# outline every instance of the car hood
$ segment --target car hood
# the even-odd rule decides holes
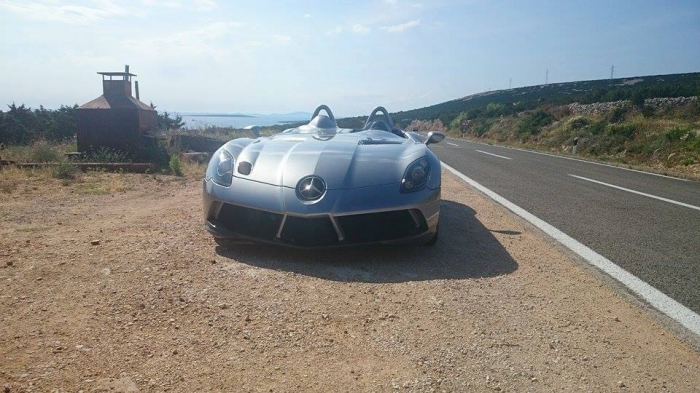
[[[348,189],[400,183],[407,166],[413,161],[426,154],[426,146],[419,144],[384,131],[365,131],[356,133],[314,134],[280,134],[266,138],[259,138],[244,146],[238,145],[233,141],[224,146],[236,159],[234,176],[268,184],[294,188],[301,179],[310,175],[319,176],[325,181],[328,189]],[[242,162],[247,162],[253,165],[250,174],[244,175],[238,172],[238,165]]]

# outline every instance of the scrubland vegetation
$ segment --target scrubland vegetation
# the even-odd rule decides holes
[[[645,105],[638,106],[626,101],[608,110],[584,114],[577,113],[568,106],[545,106],[511,115],[491,116],[478,116],[472,119],[456,118],[447,128],[452,135],[481,139],[486,141],[527,146],[562,153],[571,153],[574,137],[579,139],[578,154],[627,164],[646,165],[667,168],[698,166],[700,162],[700,101],[693,100],[688,103],[657,108]]]
[[[700,172],[700,85],[700,73],[682,74],[553,84],[487,92],[423,108],[391,114],[397,125],[405,129],[422,131],[441,130],[454,136],[478,139],[488,142],[523,146],[566,154],[570,153],[574,137],[579,139],[578,152],[580,156],[628,164],[680,170],[684,172]],[[12,103],[6,111],[0,111],[0,159],[13,161],[66,163],[62,169],[68,168],[66,153],[75,152],[76,114],[77,106],[63,106],[55,110],[30,108]],[[254,136],[250,131],[226,127],[184,128],[181,116],[163,112],[158,114],[159,126],[154,133],[162,141],[174,135],[205,137],[219,141]],[[182,173],[180,159],[172,154],[180,151],[180,145],[167,144],[150,148],[145,154],[150,161],[175,174]],[[137,159],[133,153],[102,149],[82,159],[97,162],[129,162]],[[338,119],[339,126],[347,128],[361,128],[365,117]],[[282,132],[290,124],[262,128],[262,136]],[[56,172],[59,177],[70,177],[70,169]]]

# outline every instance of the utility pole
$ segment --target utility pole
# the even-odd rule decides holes
[[[610,78],[611,80],[613,79],[614,69],[614,65],[611,66]]]
[[[548,83],[548,69],[546,69],[545,81],[545,85],[549,84]]]
[[[510,90],[512,85],[512,78],[509,78],[509,85],[508,89]]]

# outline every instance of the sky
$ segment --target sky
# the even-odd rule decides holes
[[[700,71],[700,1],[591,0],[511,1],[487,0],[414,0],[300,1],[146,0],[70,0],[0,1],[0,106],[12,103],[51,108],[86,103],[102,94],[100,71],[123,71],[126,63],[139,82],[141,100],[168,112],[283,113],[312,110],[319,104],[328,104],[337,117],[367,115],[377,104],[392,112],[415,109],[485,91],[543,84],[548,72],[548,83],[609,78],[613,64],[615,78]]]

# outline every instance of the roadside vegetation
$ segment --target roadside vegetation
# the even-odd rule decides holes
[[[700,100],[691,99],[684,103],[661,106],[650,104],[636,105],[628,101],[620,102],[610,107],[587,112],[587,106],[545,106],[532,110],[509,115],[492,116],[480,115],[471,119],[467,116],[459,117],[446,127],[450,135],[504,144],[515,145],[568,154],[572,153],[574,139],[578,138],[578,155],[632,165],[642,165],[664,169],[677,169],[682,172],[697,175],[700,170]]]
[[[676,171],[700,176],[700,73],[681,74],[552,84],[486,92],[431,106],[392,114],[397,125],[405,129],[420,131],[441,130],[453,136],[477,139],[488,142],[522,146],[566,154],[571,154],[574,138],[578,138],[578,156]],[[66,155],[76,151],[75,137],[77,105],[51,110],[44,108],[34,109],[12,103],[5,112],[0,110],[0,159],[21,162],[62,163],[67,161]],[[255,137],[250,130],[208,126],[192,129],[185,128],[181,116],[158,112],[158,129],[153,132],[152,143],[144,144],[144,151],[134,153],[102,149],[78,160],[94,162],[132,162],[147,159],[163,170],[176,175],[183,172],[178,154],[183,150],[204,151],[196,148],[205,145],[209,147],[238,137]],[[347,128],[361,128],[366,117],[338,119],[339,126]],[[296,125],[278,125],[261,128],[261,136],[270,135]],[[56,176],[70,176],[70,170]]]
[[[80,179],[80,170],[78,166],[82,163],[120,163],[149,162],[155,165],[158,173],[170,173],[182,177],[186,171],[178,156],[180,152],[177,146],[172,146],[168,143],[170,136],[177,133],[184,125],[181,115],[173,116],[167,112],[158,112],[158,129],[152,133],[157,136],[146,139],[138,151],[123,151],[106,148],[100,148],[88,154],[78,154],[76,141],[77,121],[77,106],[62,106],[58,109],[53,110],[42,107],[36,109],[13,103],[7,106],[7,111],[0,110],[0,162],[29,163],[45,165],[50,169],[45,173],[66,183]],[[7,183],[5,178],[0,191],[13,190],[12,182]],[[7,165],[2,165],[3,172]],[[18,178],[11,174],[10,178]]]

